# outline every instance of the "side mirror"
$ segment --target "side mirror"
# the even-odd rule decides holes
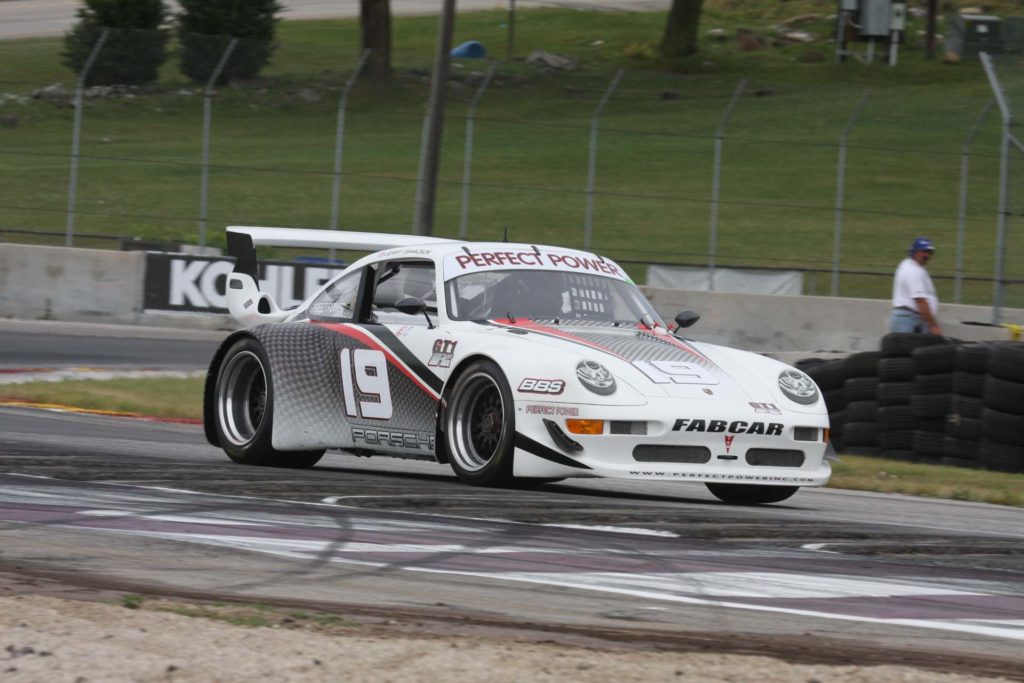
[[[278,322],[287,317],[291,311],[281,310],[270,295],[260,292],[258,285],[252,277],[246,274],[234,272],[228,276],[226,292],[227,307],[231,316],[244,325],[254,325],[260,323]]]
[[[423,314],[425,316],[429,329],[435,328],[427,311],[427,305],[423,300],[416,297],[406,297],[398,301],[393,305],[397,310],[404,314],[411,315]]]
[[[401,299],[394,304],[395,308],[402,313],[409,315],[418,315],[422,313],[426,310],[426,305],[424,301],[415,297],[408,297]]]
[[[674,319],[678,329],[687,328],[695,324],[700,318],[699,314],[691,310],[686,310],[676,315]]]

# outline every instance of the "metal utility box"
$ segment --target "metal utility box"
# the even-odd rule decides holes
[[[892,19],[892,0],[861,0],[859,8],[859,22],[860,26],[859,33],[861,37],[888,37],[891,31]]]
[[[946,46],[946,51],[957,54],[963,57],[976,57],[981,52],[986,52],[990,54],[1002,54],[1004,50],[1004,44],[1002,34],[1002,18],[990,15],[957,15],[950,20],[947,27]]]
[[[1007,17],[1003,20],[1001,28],[1004,52],[1019,55],[1024,53],[1024,17]]]

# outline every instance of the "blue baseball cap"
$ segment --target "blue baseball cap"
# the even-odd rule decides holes
[[[934,252],[935,250],[933,243],[928,237],[918,237],[913,242],[909,250],[911,254],[918,251],[925,251]]]

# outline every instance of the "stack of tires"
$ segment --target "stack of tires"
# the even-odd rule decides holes
[[[917,347],[912,353],[914,369],[914,387],[910,402],[911,412],[915,420],[915,426],[912,438],[912,450],[919,460],[938,462],[945,454],[945,425],[951,408],[955,367],[957,358],[957,346],[952,344]]]
[[[987,468],[1012,472],[1024,471],[1024,343],[993,344],[988,365],[988,373],[985,383],[983,400],[984,404],[981,427],[983,436],[978,449],[978,460]]]
[[[975,467],[979,465],[977,458],[978,445],[981,438],[981,420],[983,408],[983,398],[990,354],[992,346],[987,343],[967,343],[955,346],[956,355],[951,402],[946,424],[943,464],[962,467]]]
[[[878,362],[877,401],[878,405],[877,414],[879,455],[892,459],[903,460],[917,460],[913,449],[914,431],[918,422],[913,413],[911,398],[914,392],[916,371],[912,353],[918,348],[949,343],[942,337],[926,334],[891,333],[882,338],[881,357]]]
[[[876,455],[878,442],[877,413],[877,368],[880,357],[880,352],[871,351],[853,354],[846,359],[846,379],[843,385],[843,391],[845,403],[845,422],[841,444],[846,453],[862,455]]]
[[[845,413],[846,400],[843,391],[843,385],[846,375],[846,360],[842,359],[830,361],[822,361],[818,359],[809,359],[799,362],[795,365],[813,379],[822,392],[829,415],[830,423],[830,435],[835,447],[839,448],[844,435],[846,418]]]

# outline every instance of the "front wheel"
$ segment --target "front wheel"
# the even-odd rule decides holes
[[[486,359],[470,364],[455,382],[446,416],[444,433],[451,466],[460,480],[474,485],[501,486],[513,483],[512,471],[515,427],[514,407],[512,394],[504,375],[496,364]]]
[[[753,505],[780,502],[787,499],[797,492],[800,487],[794,486],[774,486],[742,484],[705,483],[711,493],[725,503],[740,505]]]
[[[272,446],[273,394],[269,360],[261,344],[253,338],[244,338],[235,343],[226,353],[218,372],[215,390],[215,422],[220,444],[230,458],[239,464],[297,468],[311,468],[323,456],[324,450],[306,451],[277,451]]]

